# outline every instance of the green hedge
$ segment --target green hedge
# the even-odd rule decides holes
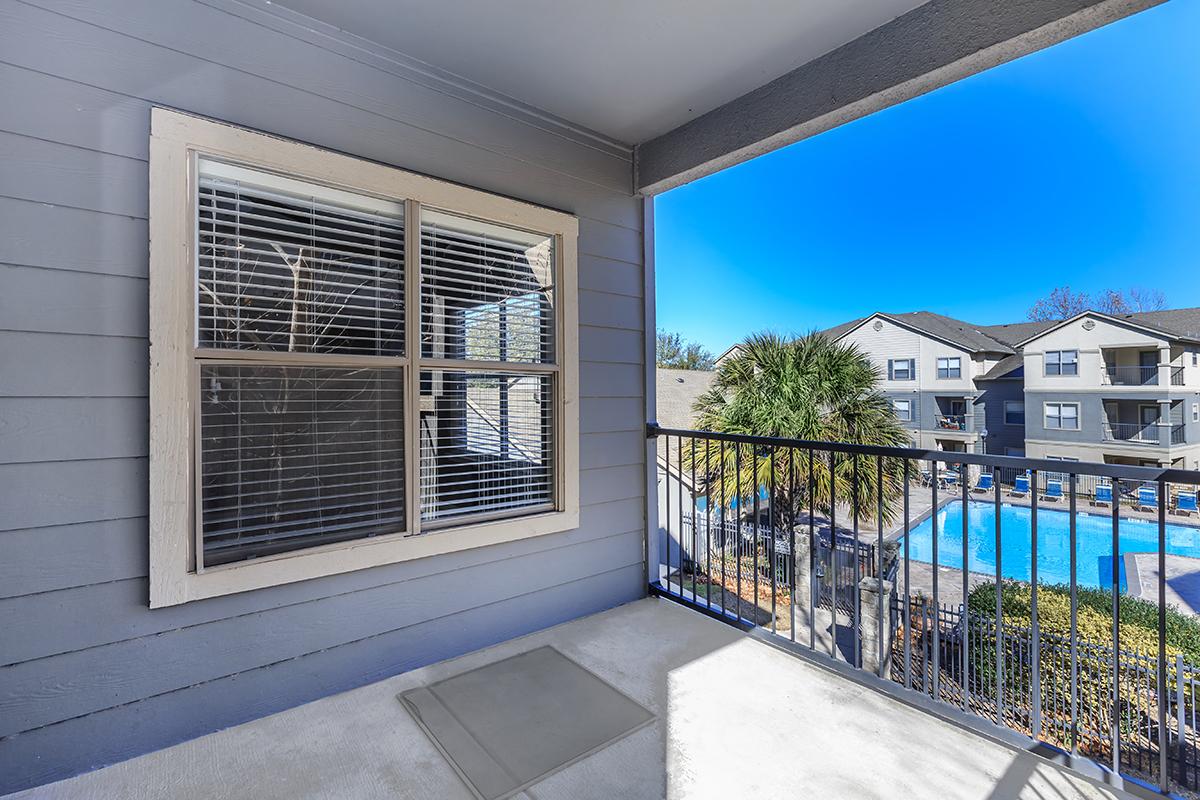
[[[1158,647],[1158,605],[1142,599],[1119,594],[1120,649],[1156,656]],[[1077,629],[1080,639],[1105,647],[1112,647],[1112,593],[1103,589],[1079,587],[1077,591]],[[1039,626],[1042,631],[1070,637],[1070,592],[1068,586],[1039,584],[1038,591]],[[1181,652],[1191,663],[1200,662],[1200,621],[1169,606],[1166,615],[1166,640],[1168,659]],[[1030,623],[1031,587],[1025,582],[1008,581],[1001,583],[1003,618],[1007,623],[1028,627]],[[985,583],[974,588],[969,595],[968,605],[971,612],[995,617],[995,583]]]

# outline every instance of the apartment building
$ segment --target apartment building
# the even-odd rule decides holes
[[[1090,310],[1064,321],[982,326],[925,311],[897,314],[876,313],[824,331],[834,339],[858,345],[878,367],[884,391],[919,448],[1138,465],[1200,468],[1200,307],[1114,316]]]
[[[1032,457],[1195,469],[1200,466],[1200,308],[1123,315],[1116,317],[1090,311],[1052,325],[1021,341],[1024,375],[1026,456]]]
[[[1017,455],[1023,451],[1024,417],[1021,376],[1024,366],[1014,346],[1015,337],[1031,333],[1027,326],[993,326],[999,328],[1014,328],[993,333],[970,323],[925,311],[898,314],[876,313],[825,331],[831,338],[858,346],[878,366],[884,391],[890,399],[898,417],[911,432],[913,445],[925,449]]]

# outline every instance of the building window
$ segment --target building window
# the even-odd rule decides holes
[[[568,412],[575,404],[575,334],[573,217],[217,123],[154,109],[151,149],[151,462],[151,603],[165,605],[576,527],[578,518],[577,423]]]
[[[888,379],[896,381],[906,381],[913,380],[915,376],[915,359],[888,359]]]
[[[907,399],[892,399],[892,406],[898,420],[903,421],[912,421],[911,408],[911,400]]]
[[[943,357],[937,359],[937,379],[956,379],[961,377],[961,357]]]
[[[1060,351],[1046,351],[1044,360],[1046,376],[1052,375],[1073,376],[1078,374],[1078,350],[1062,350]]]
[[[1079,430],[1079,403],[1045,403],[1045,429]]]
[[[1004,421],[1006,425],[1024,426],[1025,422],[1025,416],[1024,401],[1004,401],[1003,411],[1004,413]]]
[[[1200,403],[1193,403],[1191,409],[1192,422],[1200,422]]]
[[[1192,357],[1192,363],[1193,367],[1200,366],[1200,352],[1193,351],[1191,355]]]

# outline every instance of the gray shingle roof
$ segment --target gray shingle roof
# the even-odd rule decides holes
[[[988,352],[1013,353],[1013,346],[985,333],[980,327],[964,321],[927,311],[919,311],[896,314],[879,312],[883,316],[937,338],[950,342],[963,348],[969,352]],[[823,332],[831,338],[836,339],[844,335],[870,317],[864,317],[829,329]]]
[[[695,429],[692,405],[699,396],[709,389],[716,375],[715,371],[699,371],[656,368],[656,414],[658,423],[664,428]],[[660,436],[656,449],[661,462],[666,457],[674,469],[679,462],[678,439],[671,438],[665,442]],[[683,483],[690,486],[690,475],[685,473]]]
[[[1013,354],[1007,356],[1001,360],[983,375],[978,377],[976,380],[991,380],[1003,377],[1013,372],[1018,369],[1023,369],[1024,363],[1024,357],[1020,354]]]

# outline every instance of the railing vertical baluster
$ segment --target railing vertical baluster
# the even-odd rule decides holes
[[[683,495],[684,491],[683,452],[683,437],[680,435],[676,437],[677,449],[678,500],[679,530],[678,540],[679,552],[679,566],[678,570],[679,586],[679,595],[681,599],[685,597],[684,548],[683,526],[684,508]]]
[[[1077,754],[1078,745],[1078,655],[1077,616],[1078,607],[1077,588],[1077,495],[1075,483],[1075,475],[1072,474],[1069,492],[1069,565],[1070,621],[1070,685],[1071,693],[1070,726],[1070,750],[1073,755]]]
[[[816,559],[818,541],[815,535],[815,467],[814,451],[810,448],[808,452],[808,502],[809,544],[808,551],[809,567],[808,571],[809,579],[809,605],[808,610],[810,641],[810,649],[815,651],[815,624],[816,610],[819,599],[819,590],[817,586]]]
[[[1038,470],[1031,470],[1031,598],[1030,608],[1032,647],[1031,651],[1032,659],[1032,695],[1031,700],[1033,716],[1032,727],[1032,738],[1037,739],[1041,738],[1042,698],[1041,694],[1040,651],[1041,646],[1038,611],[1038,551],[1037,546]]]
[[[1167,695],[1166,682],[1166,564],[1165,552],[1166,546],[1166,484],[1160,479],[1158,486],[1158,640],[1157,678],[1158,710],[1157,714],[1159,757],[1159,787],[1164,794],[1168,789],[1168,777],[1165,699]]]
[[[1186,746],[1185,719],[1184,678],[1184,665],[1182,653],[1177,653],[1175,658],[1176,676],[1176,713],[1178,758],[1179,764],[1179,782],[1187,787]]]
[[[875,556],[877,577],[878,625],[880,631],[891,631],[891,625],[885,625],[884,608],[884,550],[883,546],[884,524],[884,477],[882,456],[876,456],[877,530],[877,543]],[[884,637],[881,633],[878,637],[878,655],[879,677],[884,678],[885,650]],[[886,646],[891,647],[892,642],[888,641]],[[892,614],[889,608],[888,615]]]
[[[692,602],[696,603],[696,574],[697,564],[696,555],[698,539],[697,525],[698,521],[697,514],[697,505],[695,471],[696,441],[695,437],[690,437],[691,455],[690,461],[691,485],[692,515],[691,558]]]
[[[910,461],[906,457],[903,461],[903,516],[904,536],[903,543],[904,555],[904,661],[905,687],[912,690],[911,657],[911,641],[913,633],[911,611],[910,560]]]
[[[995,554],[995,646],[997,713],[997,723],[1002,726],[1006,725],[1004,714],[1004,673],[1006,665],[1003,655],[1004,649],[1004,637],[1002,607],[1002,513],[1001,492],[998,469],[993,468],[993,475]]]
[[[704,453],[705,505],[706,522],[705,526],[706,558],[705,584],[706,594],[706,608],[711,611],[712,601],[712,566],[711,562],[712,544],[712,494],[710,441],[706,437]]]
[[[831,656],[837,657],[837,617],[838,593],[836,542],[836,454],[831,449],[829,461],[829,493],[830,505],[829,509],[830,551],[830,567],[829,572],[832,591],[831,614],[831,641],[830,646]]]
[[[790,607],[790,623],[789,628],[791,641],[796,642],[796,604],[797,600],[796,589],[797,550],[796,545],[796,516],[797,488],[795,470],[795,447],[788,447],[789,461],[789,502],[788,506],[789,518],[789,531],[791,567],[788,571]]]
[[[773,446],[770,450],[770,487],[768,503],[768,529],[770,545],[771,607],[771,627],[772,633],[777,633],[777,587],[776,564],[777,555],[776,540],[776,519],[775,510],[777,494],[776,477],[776,461],[777,451]]]
[[[941,610],[939,596],[939,570],[938,547],[939,542],[938,519],[938,462],[931,459],[931,495],[932,509],[931,513],[932,553],[932,577],[933,611],[934,618],[932,644],[932,695],[935,700],[940,700],[940,628]]]
[[[964,711],[969,711],[970,691],[969,654],[970,632],[970,617],[968,604],[969,590],[969,527],[968,464],[962,463],[959,467],[960,474],[961,500],[962,566],[961,570],[962,606],[961,616],[962,632],[961,663],[962,703]]]
[[[743,446],[739,441],[735,449],[735,496],[736,510],[735,515],[736,525],[735,554],[736,576],[737,614],[739,622],[742,618],[742,585],[741,581],[742,563],[742,548],[741,519],[743,510],[741,486],[742,478],[740,469],[741,465],[741,451]]]
[[[671,591],[671,525],[672,521],[671,510],[671,499],[672,489],[671,485],[670,436],[664,436],[664,460],[665,476],[664,485],[666,520],[665,524],[666,534],[666,590]],[[682,531],[677,529],[676,538],[681,549]]]
[[[1110,724],[1111,729],[1112,771],[1119,773],[1120,767],[1120,718],[1119,655],[1120,649],[1119,616],[1119,576],[1120,572],[1119,557],[1119,493],[1114,491],[1114,500],[1112,506],[1112,546],[1113,552],[1111,557],[1112,585],[1112,679],[1111,690],[1112,708]]]
[[[720,562],[721,578],[721,607],[723,618],[727,613],[727,581],[728,537],[728,522],[726,518],[726,510],[729,503],[729,491],[728,482],[726,478],[727,458],[726,442],[722,439],[720,446],[721,489],[720,493],[721,507],[720,519],[721,554]]]
[[[751,490],[753,494],[752,509],[753,519],[751,527],[752,535],[752,564],[754,579],[752,594],[752,612],[754,616],[754,624],[758,626],[759,608],[759,582],[760,576],[759,553],[761,542],[761,532],[760,528],[761,516],[760,505],[759,458],[755,449],[751,446],[750,455],[752,482]]]
[[[852,625],[853,661],[856,668],[862,668],[861,615],[861,572],[859,538],[860,495],[859,468],[860,457],[856,454],[852,456],[852,485],[851,500],[853,539],[852,554],[853,585],[852,589],[853,605]]]

